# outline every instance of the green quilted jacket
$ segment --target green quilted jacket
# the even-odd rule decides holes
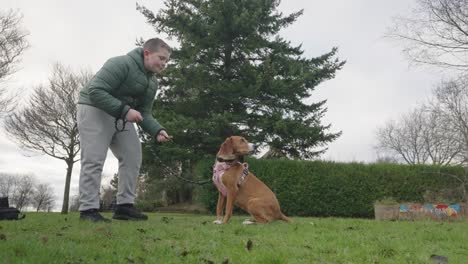
[[[143,48],[136,48],[126,55],[114,57],[109,59],[90,81],[80,92],[78,104],[87,104],[98,108],[117,118],[123,118],[130,108],[137,110],[142,114],[143,121],[139,123],[142,129],[153,137],[158,134],[160,130],[164,129],[152,115],[152,108],[157,88],[157,82],[153,73],[146,70],[143,63]]]

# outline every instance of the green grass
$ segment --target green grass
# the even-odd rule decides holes
[[[78,221],[78,214],[63,215],[56,213],[28,213],[26,219],[19,221],[0,221],[0,263],[206,263],[262,263],[267,264],[286,263],[432,263],[428,260],[432,254],[448,257],[448,263],[468,263],[468,222],[391,222],[357,219],[325,218],[294,218],[294,223],[275,222],[270,224],[245,226],[241,224],[246,217],[234,217],[228,225],[213,225],[214,216],[175,214],[149,214],[150,220],[143,222],[128,222],[115,220],[109,224],[96,224]],[[109,218],[111,214],[103,214]]]

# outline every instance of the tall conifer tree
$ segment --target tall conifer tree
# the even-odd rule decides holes
[[[301,46],[295,46],[278,35],[280,30],[294,23],[298,17],[302,15],[302,10],[285,16],[277,10],[280,0],[167,0],[164,8],[156,14],[144,6],[137,5],[137,9],[142,13],[158,33],[164,33],[177,42],[178,46],[174,48],[170,64],[164,73],[160,83],[160,92],[155,103],[156,116],[174,137],[174,142],[157,148],[159,158],[167,157],[181,161],[193,161],[208,155],[214,156],[220,144],[227,137],[233,135],[244,135],[248,140],[269,148],[282,155],[296,159],[308,159],[316,157],[326,150],[326,145],[340,136],[341,132],[334,133],[329,131],[331,125],[322,125],[321,119],[326,111],[325,100],[309,103],[314,88],[323,81],[334,78],[336,71],[343,67],[344,62],[336,58],[337,49],[333,48],[328,53],[312,58],[305,58]]]

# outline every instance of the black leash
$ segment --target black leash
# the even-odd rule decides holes
[[[207,184],[211,182],[212,182],[212,180],[211,178],[207,180],[200,181],[196,181],[190,180],[178,175],[177,173],[166,173],[172,176],[174,176],[179,179],[192,184],[202,185]],[[154,151],[150,146],[150,151],[154,157],[155,156],[156,156]],[[170,167],[164,164],[162,164],[160,165],[167,169]]]
[[[123,118],[118,118],[118,116],[115,120],[115,128],[117,132],[119,132],[128,131],[125,128],[127,122],[126,117],[126,116],[131,109],[132,108],[128,108],[128,110],[124,113],[122,115]],[[122,127],[123,128],[119,129],[118,124],[119,120],[122,120]],[[124,103],[122,107],[126,106],[124,105]]]
[[[187,179],[177,175],[178,174],[174,174],[174,176],[184,181],[194,184],[203,185],[209,183],[213,182],[212,181],[210,178],[210,180],[200,181],[198,182],[190,180]]]
[[[115,121],[115,128],[117,132],[119,132],[128,131],[125,128],[127,121],[124,117],[124,119],[116,118]],[[122,120],[122,127],[121,130],[118,126],[118,121],[121,120]]]

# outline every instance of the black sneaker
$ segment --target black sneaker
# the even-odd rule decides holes
[[[133,204],[119,204],[121,205],[117,205],[112,218],[115,219],[122,220],[126,220],[139,221],[146,220],[148,219],[147,215],[146,215],[142,213],[133,206]]]
[[[103,217],[98,211],[98,209],[88,209],[90,210],[81,211],[80,214],[80,220],[83,220],[95,222],[95,223],[100,222],[108,223],[112,221],[108,219]]]

